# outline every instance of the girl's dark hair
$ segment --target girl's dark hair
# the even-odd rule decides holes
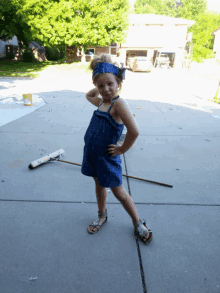
[[[100,54],[102,55],[98,55],[94,56],[90,64],[90,69],[93,71],[98,64],[98,63],[103,62],[112,64],[118,67],[120,66],[116,63],[118,62],[113,62],[112,58],[111,57],[109,54]],[[118,77],[114,75],[119,87],[119,89],[117,93],[118,95],[121,92],[123,79],[122,77]],[[96,85],[96,80],[100,75],[101,74],[97,74],[93,79],[93,84]]]

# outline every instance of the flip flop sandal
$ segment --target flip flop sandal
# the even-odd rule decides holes
[[[134,225],[135,227],[134,235],[138,237],[145,245],[149,244],[152,240],[152,236],[153,237],[151,229],[148,228],[146,224],[146,220],[144,218],[143,222],[140,218],[139,222]],[[148,234],[149,232],[149,236],[147,240],[143,240],[144,236],[146,238]]]
[[[98,232],[102,226],[106,223],[107,219],[107,208],[104,213],[100,212],[98,212],[98,215],[99,219],[93,222],[91,222],[93,223],[89,225],[88,229],[87,229],[89,234],[94,234]],[[100,218],[106,218],[104,222],[100,225],[99,226],[99,222]],[[91,227],[95,227],[98,229],[95,232],[91,231],[90,228]]]

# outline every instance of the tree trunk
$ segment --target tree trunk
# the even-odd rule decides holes
[[[85,54],[84,49],[83,47],[81,53],[82,51],[81,55],[82,53],[81,57],[81,61],[82,63],[86,63],[86,59],[85,56],[86,58]]]
[[[77,47],[73,46],[67,46],[66,44],[66,55],[67,63],[71,63],[75,61],[78,61],[77,51]]]

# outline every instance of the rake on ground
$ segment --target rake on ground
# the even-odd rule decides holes
[[[61,149],[57,151],[43,157],[34,161],[28,166],[30,168],[28,169],[33,169],[43,164],[54,161],[58,161],[62,162],[79,166],[83,166],[81,164],[73,163],[74,162],[65,161],[60,159],[65,152],[63,149]],[[130,178],[139,180],[143,181],[160,185],[172,188],[173,186],[171,185],[162,183],[149,180],[148,180],[141,178],[133,176],[123,174],[123,176]]]

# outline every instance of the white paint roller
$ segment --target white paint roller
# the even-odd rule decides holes
[[[28,167],[30,168],[28,169],[33,169],[49,161],[56,160],[56,158],[61,156],[66,152],[62,149],[59,150],[48,155],[36,160],[32,162],[31,163]]]

